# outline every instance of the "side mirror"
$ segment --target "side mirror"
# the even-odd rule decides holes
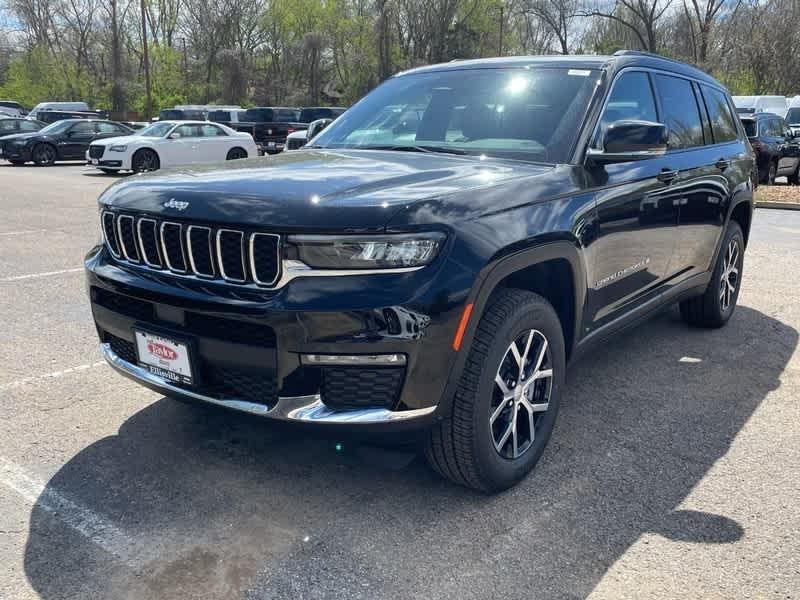
[[[308,127],[307,136],[307,140],[309,141],[328,126],[334,120],[327,118],[323,118],[311,122]]]
[[[173,132],[166,137],[171,140],[179,139],[181,136],[181,134],[176,132]]]
[[[590,149],[587,154],[587,160],[594,164],[603,164],[643,160],[661,156],[668,150],[668,128],[664,124],[647,121],[633,120],[621,120],[610,124],[603,135],[602,144],[602,150]]]

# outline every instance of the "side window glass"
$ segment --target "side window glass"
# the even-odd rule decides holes
[[[20,124],[20,130],[25,131],[38,131],[40,128],[38,124],[33,122],[27,121],[21,121]]]
[[[195,129],[195,126],[191,125],[182,125],[176,129],[176,133],[178,133],[181,138],[186,138],[197,137]]]
[[[225,135],[223,131],[219,128],[215,126],[211,125],[203,125],[201,128],[203,137],[217,137]]]
[[[117,133],[121,131],[119,127],[112,123],[100,122],[98,125],[98,132],[103,134],[110,133]]]
[[[708,111],[715,143],[720,143],[736,140],[738,136],[738,130],[736,126],[735,121],[724,93],[708,86],[701,85],[702,93],[706,107]]]
[[[10,132],[16,130],[16,121],[9,119],[0,119],[0,132]]]
[[[600,146],[603,134],[611,123],[621,120],[645,120],[654,122],[658,120],[654,98],[648,75],[643,72],[629,72],[621,75],[614,83],[612,91],[600,121],[599,137],[596,141],[596,146]]]
[[[89,134],[94,134],[94,123],[87,121],[85,122],[77,123],[70,129],[70,133],[82,135]]]
[[[696,99],[690,81],[681,78],[658,74],[655,78],[656,86],[663,112],[663,120],[669,130],[669,146],[670,150],[683,149],[704,145],[703,129]]]

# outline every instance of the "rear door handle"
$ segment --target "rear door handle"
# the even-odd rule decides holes
[[[717,168],[722,171],[726,170],[731,165],[731,161],[726,159],[720,158],[715,164],[716,168]]]
[[[661,170],[657,177],[660,182],[666,183],[670,183],[677,178],[678,174],[678,170],[670,170],[665,168]]]

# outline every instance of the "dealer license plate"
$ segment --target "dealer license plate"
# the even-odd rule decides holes
[[[193,381],[189,346],[185,343],[181,342],[153,333],[135,330],[135,335],[139,364],[153,374],[177,383],[191,385]]]
[[[93,165],[97,165],[99,164],[99,160],[97,159],[91,159],[91,164]]]

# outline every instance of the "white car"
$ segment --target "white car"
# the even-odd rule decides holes
[[[239,132],[220,124],[203,121],[159,121],[132,135],[99,140],[91,144],[86,153],[87,164],[94,166],[107,173],[129,170],[136,172],[152,171],[166,167],[210,163],[258,156],[257,146],[249,133]]]

